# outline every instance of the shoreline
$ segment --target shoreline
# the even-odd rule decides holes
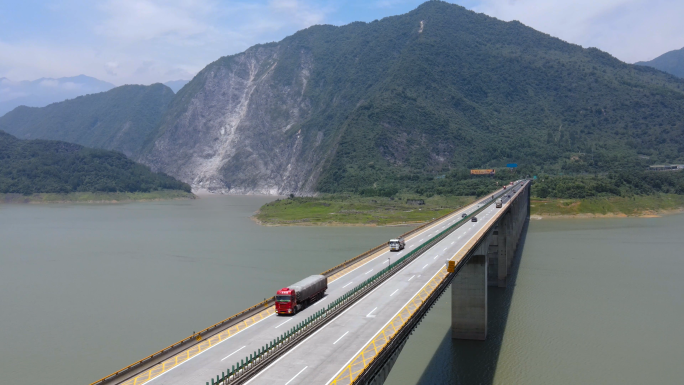
[[[146,193],[139,192],[133,193],[70,193],[66,194],[50,193],[40,193],[28,195],[10,193],[6,194],[0,194],[0,205],[7,204],[13,205],[58,204],[117,204],[141,202],[194,199],[198,199],[198,195],[179,190],[164,190]]]
[[[645,210],[642,212],[630,215],[621,212],[601,213],[589,213],[567,214],[534,214],[530,215],[530,220],[555,219],[611,219],[634,218],[660,218],[669,215],[675,215],[684,213],[684,207],[668,210]]]
[[[431,221],[421,222],[409,222],[401,223],[379,224],[357,223],[335,222],[321,222],[299,221],[293,221],[285,223],[265,223],[256,217],[258,213],[257,211],[249,218],[260,226],[269,227],[286,227],[290,226],[295,227],[295,226],[308,227],[392,227],[415,226],[420,226]]]
[[[282,226],[373,227],[408,226],[417,226],[430,222],[432,215],[427,218],[388,218],[388,213],[383,210],[383,204],[379,198],[362,200],[365,207],[359,209],[349,216],[341,211],[342,207],[330,207],[339,202],[319,198],[303,200],[287,200],[264,205],[250,217],[257,224],[263,226]],[[684,195],[660,194],[649,196],[614,197],[579,199],[533,198],[530,203],[530,220],[581,219],[657,218],[667,215],[684,213]],[[348,220],[336,221],[324,217],[333,214]],[[360,221],[358,215],[367,216]],[[399,208],[395,206],[395,215]],[[390,219],[400,219],[394,222]]]

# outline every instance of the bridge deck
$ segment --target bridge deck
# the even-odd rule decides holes
[[[250,380],[249,384],[326,384],[336,379],[339,384],[347,384],[366,364],[362,358],[362,366],[352,360],[368,349],[369,345],[414,298],[445,265],[446,260],[458,254],[477,233],[491,224],[498,209],[492,205],[478,215],[479,221],[466,223],[345,311]],[[126,385],[156,384],[173,385],[202,384],[229,368],[247,355],[280,335],[286,330],[327,305],[360,282],[387,266],[387,258],[395,259],[421,244],[447,227],[461,219],[461,213],[474,211],[478,205],[473,204],[455,213],[411,236],[406,242],[406,250],[396,253],[389,253],[386,249],[330,278],[327,294],[324,298],[295,316],[286,317],[274,315],[272,309],[267,309],[242,329],[232,328],[222,333],[212,343],[206,342],[204,348],[198,345],[193,353],[169,363],[167,367],[142,373],[122,383]]]

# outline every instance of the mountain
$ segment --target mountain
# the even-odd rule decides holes
[[[140,161],[191,184],[195,188],[219,192],[277,194],[399,189],[418,190],[425,184],[445,183],[473,167],[501,167],[511,162],[540,171],[554,173],[606,172],[615,169],[641,168],[647,156],[650,162],[684,161],[684,82],[651,68],[626,64],[597,49],[578,47],[515,22],[504,22],[445,2],[429,1],[409,13],[368,23],[356,22],[345,26],[315,25],[277,42],[257,45],[239,54],[223,57],[208,65],[175,95],[157,130],[141,152]]]
[[[119,151],[131,157],[138,152],[148,135],[155,130],[163,113],[174,96],[173,90],[161,84],[154,84],[149,86],[135,85],[127,85],[114,88],[106,92],[88,95],[38,108],[20,106],[0,118],[0,129],[5,131],[22,139],[45,139],[60,140],[79,144],[90,147]]]
[[[635,63],[636,65],[649,66],[682,78],[684,78],[684,48],[681,49],[670,51],[650,61],[643,61]]]
[[[0,130],[0,193],[19,193],[23,194],[42,193],[99,192],[147,192],[159,190],[182,190],[190,193],[190,186],[164,174],[152,173],[148,167],[135,163],[119,152],[85,148],[79,145],[64,142],[40,140],[20,140]]]
[[[74,98],[78,96],[102,92],[107,91],[115,87],[113,84],[83,75],[53,79],[54,78],[43,78],[32,81],[23,81],[15,82],[5,78],[0,78],[0,116],[8,112],[21,105],[32,107],[42,107],[52,103]]]
[[[184,86],[190,81],[187,80],[177,80],[173,81],[169,81],[164,83],[162,83],[172,89],[174,93],[176,93]]]

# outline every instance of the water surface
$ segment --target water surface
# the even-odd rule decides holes
[[[275,290],[307,275],[321,272],[407,230],[403,228],[299,227],[261,227],[248,218],[259,206],[273,198],[222,196],[195,200],[105,205],[0,205],[0,384],[17,384],[27,381],[60,385],[89,383],[274,294]],[[680,383],[684,375],[684,333],[681,326],[684,319],[684,215],[651,218],[531,221],[512,286],[505,290],[491,289],[489,335],[486,343],[450,340],[450,291],[443,296],[409,340],[386,384],[410,385],[419,384],[611,384]]]
[[[341,227],[262,227],[249,219],[253,212],[273,198],[220,196],[191,200],[105,205],[0,205],[0,384],[18,384],[27,381],[60,385],[90,383],[273,295],[277,290],[311,274],[317,274],[408,230],[404,227],[365,228]]]
[[[519,261],[515,268],[514,286],[505,290],[491,288],[489,300],[489,336],[487,342],[453,341],[450,337],[450,290],[443,296],[409,340],[391,373],[387,384],[409,385],[420,384],[516,384],[527,385],[572,384],[680,384],[684,375],[684,332],[683,327],[684,315],[684,214],[660,218],[647,218],[531,221]]]

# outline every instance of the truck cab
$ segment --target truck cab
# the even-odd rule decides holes
[[[497,208],[501,208],[502,206],[502,200],[503,199],[499,198],[495,201],[495,207]]]
[[[284,288],[277,291],[275,298],[275,305],[276,313],[281,314],[295,314],[297,309],[297,305],[296,294],[294,290],[288,288]]]
[[[404,249],[405,247],[405,243],[404,239],[401,237],[397,239],[391,239],[388,244],[389,244],[390,251],[399,251]]]

